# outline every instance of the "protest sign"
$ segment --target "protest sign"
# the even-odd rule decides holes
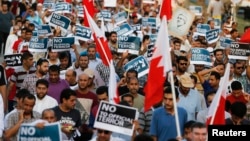
[[[119,36],[118,39],[118,49],[117,51],[121,53],[122,53],[128,50],[129,53],[138,55],[139,54],[140,44],[140,38],[138,37],[128,36],[130,37],[126,36]]]
[[[89,41],[91,39],[92,35],[91,29],[83,26],[77,25],[76,24],[76,29],[75,38],[81,40],[85,41]]]
[[[106,130],[127,135],[132,136],[134,127],[133,122],[133,121],[138,119],[138,116],[137,109],[133,107],[124,106],[122,105],[112,104],[102,100],[100,103],[97,114],[97,118],[95,118],[94,127]]]
[[[47,48],[48,38],[40,38],[37,36],[33,36],[30,41],[29,44],[29,48],[27,49],[31,52],[47,52]]]
[[[4,60],[7,66],[13,67],[22,66],[22,64],[21,60],[22,54],[7,54],[9,55],[4,55]]]
[[[84,7],[81,5],[77,5],[76,10],[77,8],[77,16],[80,17],[84,17]]]
[[[122,24],[119,26],[113,29],[113,32],[114,30],[117,34],[117,36],[126,36],[132,33],[133,33],[133,29],[132,28],[128,23],[123,23],[125,24]]]
[[[221,20],[219,19],[214,19],[215,25],[213,26],[217,29],[221,29]]]
[[[150,37],[150,42],[153,44],[155,44],[157,38],[157,34],[151,34],[149,35]]]
[[[38,32],[34,30],[32,33],[32,36],[38,36]]]
[[[55,37],[54,36],[53,41],[52,51],[57,52],[70,50],[72,45],[73,45],[75,40],[74,37]]]
[[[202,48],[192,48],[191,51],[192,55],[190,63],[193,64],[200,64],[205,65],[212,66],[212,64],[210,56],[210,52],[206,49]]]
[[[141,31],[141,25],[139,24],[133,24],[135,25],[131,25],[132,29],[135,31]]]
[[[104,7],[116,7],[117,6],[116,2],[118,1],[116,0],[104,0]]]
[[[220,47],[222,47],[226,48],[231,46],[231,44],[232,40],[230,38],[222,37],[220,39]]]
[[[34,123],[27,124],[27,123],[21,125],[20,129],[19,127],[18,137],[18,141],[31,141],[29,140],[36,141],[61,141],[61,128],[59,122],[54,123],[46,124],[45,124],[44,128],[37,128]]]
[[[59,26],[63,30],[66,32],[71,22],[71,20],[65,16],[54,13],[52,13],[51,20],[50,18],[49,25],[50,25],[54,27],[55,28]]]
[[[143,3],[148,4],[155,4],[155,0],[143,0]]]
[[[115,19],[115,24],[118,25],[127,21],[127,16],[126,12],[120,12],[114,15],[113,14],[114,21]]]
[[[110,22],[112,17],[111,12],[108,10],[103,10],[97,14],[98,20],[102,20],[103,17],[104,21],[109,21]]]
[[[154,49],[155,49],[155,44],[151,43],[152,44],[148,45],[147,54],[147,59],[149,62],[152,58]]]
[[[142,56],[138,56],[138,57],[130,61],[124,65],[124,70],[127,71],[131,69],[133,69],[137,71],[138,72],[138,76],[139,78],[143,76],[149,72],[149,65],[147,60]]]
[[[55,6],[55,13],[71,13],[72,11],[72,5],[68,3],[64,2],[58,2],[60,3],[56,3]]]
[[[235,59],[248,60],[248,56],[250,55],[250,44],[246,43],[232,42],[230,48],[230,54],[228,55],[229,59]]]
[[[191,26],[193,21],[195,17],[195,15],[191,12],[186,9],[181,7],[177,7],[174,12],[172,18],[169,23],[168,26],[170,35],[177,37],[181,39],[182,39],[182,37],[188,34],[190,27]]]
[[[202,16],[202,6],[195,6],[191,5],[193,6],[189,6],[189,10],[193,12],[196,16]]]
[[[206,39],[208,43],[209,44],[217,42],[219,39],[220,35],[219,32],[220,34],[219,29],[212,29],[214,30],[210,30],[206,32]]]
[[[202,36],[206,36],[206,32],[210,31],[210,26],[207,24],[198,24],[196,28],[197,29],[196,34]]]
[[[49,25],[45,24],[43,25],[38,25],[37,28],[37,36],[48,36],[53,34],[51,31],[51,29]]]
[[[156,18],[148,17],[143,17],[142,20],[142,25],[143,27],[147,27],[147,26],[152,28],[156,28]]]
[[[50,11],[55,11],[55,1],[53,0],[44,0],[43,5],[43,10],[48,9]]]

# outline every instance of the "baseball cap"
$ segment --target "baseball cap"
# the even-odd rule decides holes
[[[189,88],[193,88],[194,86],[194,85],[190,76],[186,74],[180,76],[179,80],[182,85],[183,86]]]
[[[93,78],[94,76],[94,71],[92,69],[88,68],[86,69],[85,69],[83,73],[87,74],[90,78]]]

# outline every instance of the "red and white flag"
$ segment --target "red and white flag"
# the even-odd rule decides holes
[[[111,52],[108,46],[108,43],[102,31],[97,25],[90,15],[89,14],[87,9],[86,11],[86,16],[91,29],[93,34],[94,40],[96,44],[96,48],[98,53],[99,53],[101,58],[104,65],[109,66],[110,70],[109,85],[109,100],[111,103],[115,103],[118,104],[119,102],[119,96],[117,91],[117,87],[116,74],[112,58]],[[85,9],[85,6],[84,7]]]
[[[113,64],[113,60],[111,60],[109,68],[110,68],[110,72],[109,83],[109,92],[108,90],[109,94],[109,102],[114,104],[118,104],[119,102],[119,98],[117,86],[117,82],[115,69]]]
[[[87,20],[90,25],[90,27],[92,31],[95,43],[96,43],[96,49],[99,54],[100,54],[100,58],[101,58],[103,63],[105,64],[103,65],[109,66],[110,62],[112,58],[112,55],[110,50],[108,46],[108,43],[103,32],[102,31],[97,25],[91,16],[89,14],[87,9],[85,12],[87,19]],[[85,5],[84,8],[85,9],[86,9]]]
[[[230,65],[229,62],[226,66],[226,69],[223,77],[221,78],[220,83],[219,89],[217,91],[215,97],[214,97],[212,102],[209,108],[207,118],[207,125],[224,125],[225,123],[225,110],[226,94],[228,85],[230,70]]]
[[[161,20],[164,15],[168,18],[166,19],[169,20],[172,18],[172,5],[171,1],[173,0],[163,0],[161,6],[160,11],[160,15],[159,13]]]
[[[144,110],[147,111],[154,105],[162,100],[163,94],[164,84],[166,77],[166,73],[171,70],[171,66],[170,49],[169,37],[166,16],[163,16],[162,22],[157,37],[155,45],[155,49],[152,56],[152,61],[151,59],[148,77],[148,80],[144,89],[145,94],[145,101]]]
[[[84,9],[84,18],[83,16],[84,20],[84,26],[89,27],[90,27],[89,21],[87,20],[86,11],[88,11],[89,15],[93,18],[96,12],[94,5],[94,0],[82,0],[82,2]]]

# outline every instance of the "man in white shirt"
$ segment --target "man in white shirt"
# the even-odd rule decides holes
[[[47,95],[49,83],[48,82],[46,79],[39,79],[36,83],[36,93],[35,98],[36,96],[36,102],[34,107],[33,110],[38,112],[41,113],[43,112],[43,110],[52,108],[58,105],[57,101],[55,100],[57,99],[51,98],[53,97]]]

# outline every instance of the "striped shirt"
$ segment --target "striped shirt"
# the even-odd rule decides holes
[[[28,73],[29,74],[35,73],[36,69],[35,67],[31,67],[28,71],[23,68],[23,66],[19,66],[21,67],[16,68],[14,74],[11,76],[10,81],[15,82],[13,83],[17,83],[16,84],[17,91],[20,90],[21,87],[25,77],[27,77]]]

